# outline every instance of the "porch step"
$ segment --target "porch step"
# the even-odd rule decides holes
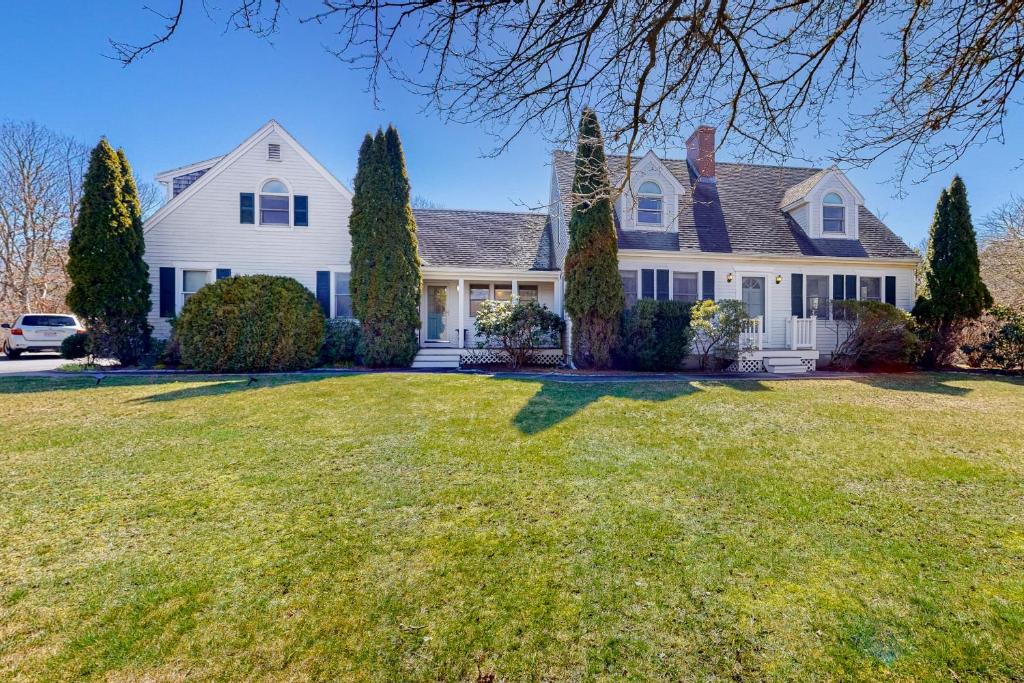
[[[803,364],[800,358],[788,357],[765,357],[763,361],[767,372],[775,374],[805,374],[808,370],[807,366]]]
[[[460,357],[462,352],[460,349],[446,348],[423,348],[417,354],[411,366],[414,369],[458,369],[460,366]]]

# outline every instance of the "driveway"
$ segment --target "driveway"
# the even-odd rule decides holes
[[[61,365],[67,362],[57,353],[30,353],[22,355],[18,360],[11,360],[0,353],[0,376],[8,374],[55,370]]]

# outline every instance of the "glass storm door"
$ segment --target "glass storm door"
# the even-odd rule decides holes
[[[448,341],[447,336],[447,286],[428,285],[427,290],[427,341]]]
[[[765,277],[742,277],[742,300],[745,306],[748,317],[753,318],[765,315]]]

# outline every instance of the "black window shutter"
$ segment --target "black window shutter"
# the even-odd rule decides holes
[[[159,316],[163,318],[169,318],[174,316],[176,295],[175,288],[175,268],[171,267],[161,267],[159,270]]]
[[[642,287],[641,290],[641,298],[646,299],[653,299],[655,294],[654,286],[655,282],[654,278],[655,274],[653,269],[642,269],[641,274]]]
[[[804,299],[803,295],[804,287],[804,279],[802,274],[791,274],[791,315],[802,318],[804,314],[803,305]]]
[[[657,269],[657,277],[656,298],[660,300],[667,300],[669,297],[669,270],[665,269]]]
[[[308,196],[296,195],[294,198],[294,226],[308,226]]]
[[[851,300],[857,299],[857,277],[854,275],[845,275],[846,283],[846,299]]]
[[[255,224],[255,198],[253,193],[240,193],[240,223],[245,224]]]
[[[702,298],[706,300],[715,300],[715,271],[702,271]]]
[[[217,268],[216,271],[216,279],[219,280],[231,277],[231,269],[225,268]]]
[[[885,303],[895,306],[896,304],[896,276],[885,276]]]
[[[330,271],[316,271],[316,296],[325,316],[330,317]]]
[[[845,285],[844,287],[845,279],[843,275],[835,274],[833,277],[833,285],[832,300],[841,301],[845,299]]]

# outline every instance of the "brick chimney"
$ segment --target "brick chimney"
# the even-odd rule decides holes
[[[687,159],[688,163],[698,177],[698,181],[716,182],[715,161],[715,129],[707,125],[700,125],[688,139],[686,144],[687,148]]]

